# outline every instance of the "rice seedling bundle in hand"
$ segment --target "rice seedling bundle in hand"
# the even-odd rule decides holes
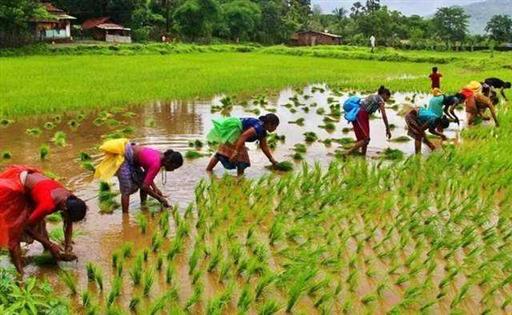
[[[268,166],[269,169],[284,172],[288,172],[293,170],[293,163],[288,161],[282,161],[284,162],[279,162],[273,165]]]

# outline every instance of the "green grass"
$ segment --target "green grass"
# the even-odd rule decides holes
[[[0,58],[0,67],[3,73],[17,73],[0,77],[0,116],[12,116],[78,110],[144,103],[154,100],[188,99],[195,97],[206,97],[219,93],[252,95],[289,86],[302,86],[309,83],[324,82],[350,88],[373,91],[383,83],[393,90],[428,91],[429,83],[427,79],[432,63],[422,63],[406,62],[385,61],[358,60],[358,51],[345,51],[346,56],[342,59],[334,53],[343,48],[319,47],[314,49],[317,53],[307,56],[291,56],[296,50],[284,52],[278,47],[249,53],[223,52],[212,52],[163,55],[159,54],[107,55],[76,55],[9,57]],[[442,65],[441,70],[444,75],[443,85],[448,90],[454,91],[470,80],[491,76],[505,77],[510,70],[504,68],[510,61],[504,59],[507,55],[499,53],[492,61],[487,53],[451,53],[457,57],[457,62]],[[435,56],[447,53],[417,52],[399,52],[404,55]],[[321,58],[312,56],[323,55],[319,52],[334,54]],[[394,55],[386,51],[381,55]],[[57,87],[50,82],[58,82]]]

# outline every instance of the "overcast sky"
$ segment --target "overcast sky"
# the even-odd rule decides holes
[[[416,14],[425,16],[433,14],[437,8],[454,5],[463,5],[483,0],[381,0],[381,3],[386,5],[392,9],[401,11],[406,15],[411,15]],[[352,5],[356,0],[311,0],[313,5],[315,4],[319,4],[324,12],[331,12],[334,8],[343,7],[349,10]],[[363,4],[367,1],[364,0],[358,0]]]

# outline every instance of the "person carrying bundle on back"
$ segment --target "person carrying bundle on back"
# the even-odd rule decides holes
[[[273,165],[278,164],[272,155],[266,140],[267,134],[276,130],[280,122],[278,116],[272,113],[269,113],[258,118],[242,118],[232,117],[212,121],[214,126],[207,136],[209,142],[220,144],[217,152],[211,159],[207,167],[207,172],[211,173],[220,160],[225,169],[231,170],[237,169],[238,176],[243,175],[246,168],[251,166],[247,147],[245,146],[246,142],[252,142],[259,141],[259,145],[262,151]]]
[[[140,190],[140,195],[141,203],[145,203],[148,195],[159,201],[164,208],[168,208],[170,206],[166,198],[154,183],[154,179],[161,170],[168,172],[174,171],[183,165],[183,158],[180,152],[177,152],[170,149],[164,152],[134,143],[130,143],[128,139],[121,138],[106,141],[99,149],[106,155],[97,167],[95,173],[95,178],[107,181],[115,175],[118,177],[121,194],[122,213],[128,213],[130,196]]]
[[[483,117],[483,113],[487,108],[490,110],[491,114],[497,128],[499,125],[496,115],[495,108],[493,102],[489,97],[485,96],[482,92],[482,85],[476,81],[472,81],[469,85],[465,86],[460,92],[465,98],[465,109],[467,114],[468,120],[468,125],[472,125],[476,124],[477,117]]]
[[[415,140],[415,153],[417,154],[421,153],[421,145],[423,141],[431,150],[435,150],[435,145],[431,142],[429,140],[425,132],[428,129],[430,133],[439,136],[442,140],[446,140],[446,137],[441,131],[449,126],[449,120],[445,116],[439,117],[431,110],[424,108],[415,108],[408,112],[405,117],[405,121],[408,129],[408,135]]]
[[[511,82],[506,82],[498,78],[488,78],[484,80],[484,83],[488,85],[495,90],[500,89],[500,92],[503,97],[507,102],[508,100],[505,94],[505,89],[510,89],[512,85],[511,86]]]
[[[449,96],[445,95],[438,89],[434,89],[433,92],[434,96],[429,102],[428,108],[435,114],[440,118],[444,115],[452,122],[460,123],[459,119],[455,113],[455,109],[459,104],[463,104],[465,100],[465,96],[459,93],[454,94]]]
[[[385,125],[387,138],[391,138],[391,133],[385,110],[385,102],[388,101],[391,96],[390,90],[382,86],[378,90],[377,94],[371,95],[363,99],[353,96],[346,100],[343,106],[345,113],[345,119],[352,124],[357,141],[353,147],[347,150],[345,154],[351,154],[361,149],[362,155],[366,155],[368,145],[370,142],[370,116],[378,110],[381,112],[383,121]]]
[[[23,261],[20,242],[32,243],[34,239],[42,244],[45,249],[49,251],[56,260],[68,261],[75,260],[76,256],[72,252],[72,241],[73,223],[80,221],[85,217],[87,209],[85,202],[75,196],[72,192],[65,188],[58,182],[44,175],[36,168],[25,166],[10,166],[4,172],[0,173],[0,247],[8,248],[13,263],[19,273],[23,273]],[[58,211],[62,214],[64,226],[64,249],[50,241],[46,227],[45,216]]]

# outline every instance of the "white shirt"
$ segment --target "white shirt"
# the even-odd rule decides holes
[[[370,38],[371,45],[374,46],[375,46],[375,42],[376,38],[372,35]]]

